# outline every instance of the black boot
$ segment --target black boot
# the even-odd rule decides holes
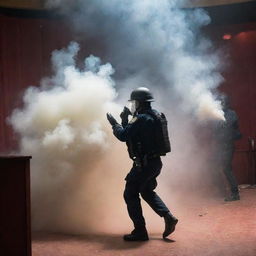
[[[240,196],[238,191],[237,193],[233,193],[229,196],[224,199],[226,201],[233,201],[240,200]]]
[[[169,211],[164,217],[165,225],[165,229],[163,233],[163,238],[165,238],[169,235],[175,231],[175,227],[178,221],[178,219],[176,219]]]
[[[136,228],[130,233],[132,234],[127,234],[123,236],[123,239],[126,241],[147,241],[149,240],[147,231],[145,227],[141,228],[137,228],[136,230]]]

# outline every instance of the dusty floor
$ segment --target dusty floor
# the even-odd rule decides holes
[[[224,203],[222,199],[203,202],[201,201],[186,203],[186,210],[184,214],[180,216],[176,231],[171,235],[167,241],[161,240],[161,233],[150,233],[150,241],[146,242],[137,242],[127,243],[122,240],[122,234],[104,234],[77,236],[37,233],[33,234],[33,241],[32,246],[33,256],[90,256],[94,255],[101,256],[161,256],[256,256],[256,189],[241,189],[241,200],[239,201]]]

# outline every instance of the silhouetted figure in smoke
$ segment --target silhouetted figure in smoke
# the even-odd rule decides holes
[[[133,166],[125,179],[126,185],[124,193],[124,197],[127,207],[129,215],[134,225],[134,230],[123,237],[125,241],[144,241],[148,240],[148,236],[142,211],[140,200],[140,195],[151,207],[159,216],[164,217],[165,223],[165,229],[163,233],[163,239],[173,232],[178,221],[171,213],[158,195],[154,191],[157,185],[156,177],[160,174],[162,164],[160,156],[170,151],[170,146],[167,129],[167,122],[164,115],[152,109],[151,104],[153,97],[150,91],[144,87],[140,87],[132,92],[130,97],[131,105],[131,110],[125,107],[120,116],[122,120],[122,125],[118,124],[111,114],[107,113],[107,118],[112,126],[114,135],[121,141],[126,142],[130,158],[134,161]],[[133,119],[128,123],[128,115],[132,113]]]
[[[218,124],[216,133],[218,146],[219,149],[218,154],[218,158],[220,166],[223,170],[229,184],[231,191],[230,196],[226,197],[224,201],[234,201],[240,199],[237,181],[233,173],[232,166],[232,161],[235,147],[234,142],[242,137],[242,136],[239,130],[238,122],[238,118],[236,112],[230,108],[230,104],[228,96],[223,95],[221,98],[221,102],[223,107],[224,115],[226,121],[222,121]]]

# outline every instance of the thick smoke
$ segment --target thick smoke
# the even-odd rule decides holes
[[[165,90],[164,94],[175,96],[179,99],[180,105],[186,113],[191,113],[201,120],[214,119],[224,119],[220,103],[214,96],[213,92],[223,79],[219,73],[220,63],[216,52],[212,53],[212,46],[211,42],[199,34],[201,28],[211,22],[209,17],[202,9],[187,11],[177,8],[185,2],[173,0],[147,1],[128,0],[122,1],[117,0],[105,1],[100,0],[90,1],[76,1],[72,3],[68,1],[53,1],[49,0],[48,4],[55,7],[59,6],[64,13],[68,13],[80,34],[84,33],[85,38],[95,41],[104,51],[105,58],[115,66],[122,79],[122,86],[133,88],[140,84],[150,87],[157,86],[160,91]]]
[[[53,77],[43,79],[40,88],[29,87],[24,96],[24,108],[20,110],[15,110],[10,120],[16,132],[21,135],[21,153],[32,155],[32,219],[34,229],[43,229],[68,231],[85,232],[100,218],[104,228],[104,212],[110,207],[112,194],[121,194],[120,187],[123,174],[118,167],[118,163],[114,165],[109,161],[104,160],[106,152],[112,150],[118,154],[124,151],[115,146],[109,138],[111,131],[105,117],[107,112],[120,113],[120,107],[112,101],[116,98],[116,92],[114,88],[114,81],[110,78],[114,71],[110,63],[102,64],[99,58],[91,56],[85,60],[85,71],[79,71],[75,66],[75,60],[79,47],[77,43],[71,43],[67,49],[52,52],[52,62],[54,73]],[[121,175],[118,180],[111,179],[114,172],[117,177]],[[120,156],[122,162],[126,162],[127,158]],[[99,205],[102,212],[98,212]],[[97,219],[91,219],[93,215]],[[99,197],[100,194],[105,196]]]
[[[70,21],[81,41],[86,42],[87,51],[101,57],[104,61],[111,63],[102,65],[99,58],[91,56],[85,60],[85,70],[81,71],[75,67],[75,57],[79,47],[74,42],[66,49],[54,52],[52,57],[54,73],[53,77],[43,79],[40,89],[32,87],[28,89],[24,97],[24,108],[13,113],[11,121],[15,130],[21,137],[21,153],[32,154],[32,207],[34,228],[70,232],[109,231],[111,226],[119,230],[128,219],[122,197],[123,179],[131,164],[126,157],[125,146],[115,141],[105,117],[105,112],[112,112],[117,118],[121,108],[116,102],[124,102],[129,96],[131,89],[141,86],[148,86],[153,92],[156,99],[155,107],[166,113],[168,117],[173,151],[171,155],[165,158],[163,178],[160,182],[160,192],[165,200],[175,197],[175,189],[191,194],[193,190],[197,191],[202,179],[207,188],[211,182],[210,170],[214,169],[209,163],[209,147],[207,131],[204,135],[203,128],[207,127],[209,121],[224,120],[220,102],[216,98],[217,87],[222,81],[220,60],[210,41],[200,35],[200,29],[211,21],[203,10],[185,10],[178,8],[182,1],[174,0],[141,1],[133,0],[111,0],[107,1],[97,0],[82,1],[48,0],[48,7],[58,8]],[[115,75],[111,64],[116,70]]]

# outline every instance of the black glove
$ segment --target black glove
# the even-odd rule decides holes
[[[123,120],[128,119],[128,116],[131,115],[132,115],[132,114],[129,109],[125,106],[123,110],[120,115],[121,119]]]
[[[113,126],[117,124],[118,124],[118,123],[114,117],[109,113],[107,113],[107,118],[110,124]]]
[[[128,116],[132,114],[131,113],[130,110],[126,107],[124,107],[124,108],[120,115],[122,122],[121,122],[123,127],[125,127],[128,123]]]

